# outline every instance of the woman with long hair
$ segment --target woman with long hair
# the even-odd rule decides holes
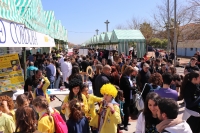
[[[33,101],[33,105],[35,108],[35,109],[39,115],[38,126],[37,128],[39,132],[51,133],[55,132],[55,125],[52,115],[51,117],[51,113],[54,113],[54,110],[53,109],[49,107],[49,104],[47,100],[44,96],[37,96]]]
[[[200,113],[200,88],[198,86],[200,82],[200,77],[199,73],[195,72],[191,72],[187,74],[186,74],[183,80],[181,87],[180,96],[184,99],[186,106],[185,111],[183,116],[186,117],[183,119],[187,120],[187,122],[190,126],[191,130],[192,128],[193,133],[199,133],[200,131],[200,117],[195,116],[194,114],[196,114]],[[185,115],[188,114],[190,115]]]
[[[37,127],[36,126],[37,123],[36,122],[35,114],[32,108],[31,108],[27,106],[23,107],[21,107],[17,109],[15,114],[16,120],[16,129],[15,133],[33,133],[35,132]]]
[[[124,95],[125,99],[125,104],[124,102],[123,110],[125,115],[124,116],[124,130],[128,131],[128,127],[127,127],[128,125],[130,112],[133,112],[133,110],[130,110],[131,104],[133,107],[133,94],[136,94],[136,88],[133,84],[132,79],[131,81],[131,76],[134,71],[137,71],[131,66],[127,66],[122,75],[120,79],[120,89],[123,90]]]
[[[82,108],[81,104],[78,100],[74,99],[75,100],[70,101],[69,106],[70,112],[71,112],[69,116],[69,120],[67,120],[68,132],[71,133],[88,133],[90,132],[89,127],[89,123],[86,117],[85,118],[83,111],[82,113]]]
[[[120,76],[118,72],[116,67],[115,66],[111,66],[111,82],[114,86],[115,85],[119,86]]]
[[[80,70],[78,66],[73,66],[72,68],[72,72],[70,76],[69,77],[68,81],[70,82],[73,78],[76,78],[82,81],[82,76],[80,74]]]
[[[66,119],[70,118],[69,117],[70,112],[69,107],[69,102],[74,99],[77,99],[81,104],[82,102],[82,106],[84,106],[83,108],[83,112],[87,112],[88,110],[88,106],[86,97],[82,94],[81,93],[82,81],[80,79],[74,78],[69,82],[69,91],[70,89],[69,95],[66,96],[61,107],[61,111],[64,115],[65,114]]]
[[[136,129],[135,133],[159,133],[156,128],[156,125],[159,124],[160,121],[159,120],[157,117],[157,106],[159,99],[160,101],[160,96],[156,93],[152,92],[148,94],[146,98],[143,112],[139,115],[137,122]]]

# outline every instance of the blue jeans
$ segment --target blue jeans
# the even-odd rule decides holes
[[[49,87],[47,88],[52,89],[54,88],[54,81],[51,81]]]
[[[56,89],[60,88],[59,87],[59,85],[61,78],[59,75],[55,82],[54,87]]]

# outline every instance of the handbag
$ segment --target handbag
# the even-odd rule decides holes
[[[135,105],[139,112],[140,111],[144,109],[144,102],[142,96],[142,95],[147,83],[146,82],[141,93],[140,94],[136,94],[135,97]]]

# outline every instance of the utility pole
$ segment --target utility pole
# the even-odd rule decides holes
[[[108,21],[104,22],[106,25],[106,32],[108,32],[108,24],[111,23],[107,20]]]
[[[170,6],[169,5],[169,0],[167,0],[167,10],[168,16],[167,29],[167,35],[168,41],[168,45],[167,49],[169,53],[171,50],[170,36],[170,24],[171,26],[170,21],[170,16],[169,12],[170,8],[169,10]]]
[[[98,31],[100,30],[96,29],[95,32],[96,30],[96,35],[98,35]]]
[[[176,59],[177,53],[176,49],[177,37],[176,29],[177,27],[176,12],[176,8],[177,4],[176,0],[174,0],[174,56],[175,54],[174,59],[174,65],[176,65]]]

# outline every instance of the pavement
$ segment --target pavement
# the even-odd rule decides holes
[[[60,107],[62,103],[63,102],[60,102],[64,100],[65,96],[66,95],[57,95],[57,96],[61,101],[60,101],[57,99],[54,101],[50,103],[50,106],[59,110],[60,112]],[[131,133],[135,132],[136,126],[137,118],[130,118],[130,124],[132,124],[128,126],[129,130],[127,131],[122,130],[123,132],[124,133]],[[189,59],[184,58],[180,58],[180,64],[184,66],[189,62]],[[183,75],[184,69],[185,68],[179,67],[177,67],[177,73]],[[12,98],[13,92],[4,92],[6,93],[1,93],[0,96],[5,95],[11,96]],[[184,107],[180,107],[179,112],[179,116],[177,116],[181,118],[182,116],[182,112],[183,114]]]

